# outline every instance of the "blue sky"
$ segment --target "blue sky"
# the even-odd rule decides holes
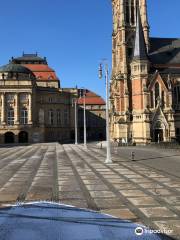
[[[0,39],[0,65],[5,65],[12,56],[20,56],[24,50],[25,53],[33,53],[37,51],[41,56],[46,56],[51,67],[55,69],[61,81],[61,87],[85,87],[91,89],[101,95],[105,96],[104,85],[104,81],[98,79],[97,71],[99,62],[103,58],[107,58],[111,66],[111,37],[112,29],[111,0],[31,0],[27,1],[23,0],[7,0],[1,2],[0,21],[1,36]],[[179,14],[180,0],[148,0],[148,15],[151,28],[151,36],[166,37],[180,37]]]

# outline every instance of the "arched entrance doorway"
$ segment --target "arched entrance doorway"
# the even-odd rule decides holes
[[[14,143],[15,141],[15,137],[13,132],[6,132],[4,135],[4,141],[6,144],[10,143]]]
[[[164,133],[165,127],[163,123],[159,120],[158,120],[155,125],[154,128],[154,132],[153,130],[154,134],[153,133],[154,137],[154,141],[157,142],[163,142],[164,140]]]
[[[155,142],[162,142],[164,140],[163,133],[163,129],[155,129],[155,134],[154,132],[155,137],[154,135],[155,139]]]
[[[18,139],[19,143],[28,143],[28,133],[25,131],[21,131],[18,136]]]

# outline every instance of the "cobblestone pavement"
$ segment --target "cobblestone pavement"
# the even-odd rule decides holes
[[[113,164],[104,164],[105,152],[91,145],[86,149],[81,145],[61,145],[57,143],[52,143],[48,144],[37,144],[30,146],[16,146],[8,148],[0,147],[0,202],[1,206],[19,201],[46,200],[59,201],[62,203],[68,204],[83,208],[88,208],[116,216],[122,219],[128,219],[132,221],[144,224],[155,229],[162,229],[173,230],[172,234],[178,239],[180,239],[180,178],[174,176],[167,173],[158,171],[151,167],[142,165],[141,163],[123,159],[117,155],[113,155]]]

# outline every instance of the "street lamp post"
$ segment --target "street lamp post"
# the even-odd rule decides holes
[[[108,65],[106,62],[105,67],[105,74],[106,90],[106,146],[107,154],[106,158],[105,163],[110,164],[108,163],[112,163],[111,154],[110,145],[110,141],[109,124],[109,86],[108,69]],[[99,69],[99,78],[101,79],[103,75],[103,69],[102,64],[100,64]]]
[[[83,89],[83,104],[84,108],[83,106],[84,110],[83,108],[84,112],[84,147],[87,148],[87,140],[86,125],[86,91],[87,90]]]
[[[75,117],[75,145],[79,144],[78,143],[78,123],[77,114],[78,116],[77,111],[77,98],[73,98],[72,101],[72,105],[74,105]]]
[[[87,133],[86,126],[86,90],[87,89],[83,88],[81,90],[80,88],[79,94],[80,98],[83,98],[83,118],[84,132],[84,147],[87,148],[87,135],[86,131]]]

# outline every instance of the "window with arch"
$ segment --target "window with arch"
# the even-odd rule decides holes
[[[49,124],[51,124],[51,126],[54,122],[54,115],[53,110],[49,110],[48,115]]]
[[[130,11],[129,0],[126,0],[126,23],[129,24],[130,22]]]
[[[156,107],[159,101],[160,95],[160,87],[158,82],[156,82],[155,87],[155,105]]]
[[[9,108],[7,111],[7,124],[10,125],[14,125],[14,109],[13,108]]]
[[[131,0],[131,22],[134,26],[135,22],[135,9],[134,0]]]
[[[165,93],[166,92],[162,91],[161,96],[161,103],[162,107],[165,107]]]
[[[62,124],[62,117],[61,110],[59,108],[57,111],[57,125],[61,126]]]
[[[28,112],[27,108],[23,108],[22,110],[21,108],[20,115],[20,123],[23,124],[27,124],[28,122]]]
[[[152,108],[154,108],[154,94],[152,90],[150,93],[151,107]]]

